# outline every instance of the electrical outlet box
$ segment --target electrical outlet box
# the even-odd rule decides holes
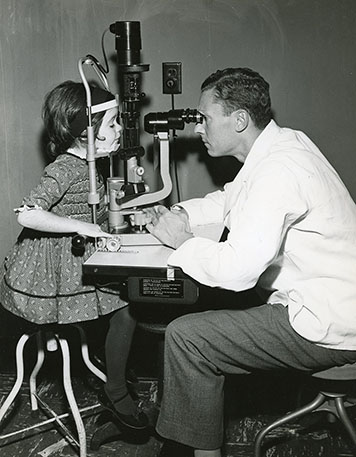
[[[162,62],[162,74],[163,90],[163,94],[182,94],[182,62]]]

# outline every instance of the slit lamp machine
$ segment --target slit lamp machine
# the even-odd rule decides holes
[[[145,169],[140,165],[140,158],[146,153],[140,143],[140,105],[145,95],[141,90],[142,73],[149,70],[149,65],[140,63],[141,43],[140,22],[122,21],[110,24],[109,31],[115,35],[115,46],[117,54],[117,70],[119,85],[119,93],[114,100],[98,105],[92,105],[90,88],[85,72],[85,67],[92,67],[105,89],[110,91],[106,75],[109,69],[105,69],[94,56],[88,55],[78,60],[78,69],[86,91],[87,107],[87,136],[88,140],[87,159],[89,170],[89,189],[88,202],[92,209],[92,218],[94,223],[101,223],[97,219],[97,206],[99,202],[99,195],[96,188],[96,157],[94,132],[92,122],[92,115],[97,112],[106,110],[114,106],[118,106],[122,130],[119,150],[110,155],[110,175],[106,181],[106,198],[109,233],[114,236],[96,240],[98,249],[104,251],[119,251],[121,246],[134,245],[159,244],[159,241],[145,230],[146,218],[142,208],[156,204],[169,196],[172,190],[172,182],[170,174],[170,130],[182,130],[187,123],[202,122],[202,116],[194,109],[172,109],[166,112],[148,113],[144,119],[144,130],[154,136],[154,144],[159,144],[159,170],[162,186],[159,190],[151,192],[144,180]],[[181,87],[174,87],[177,81],[175,71],[180,69],[173,66],[169,69],[166,84],[167,93],[181,93]],[[123,176],[116,176],[117,161],[122,161]],[[78,246],[84,241],[78,237],[72,242]],[[104,48],[104,56],[107,64]]]

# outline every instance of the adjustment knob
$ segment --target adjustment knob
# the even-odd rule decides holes
[[[73,249],[82,249],[85,247],[86,237],[81,235],[75,235],[72,239],[72,245]]]

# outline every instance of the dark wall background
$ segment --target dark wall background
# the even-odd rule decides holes
[[[351,0],[47,0],[0,0],[0,134],[2,138],[0,180],[0,258],[4,257],[19,231],[12,209],[20,203],[22,198],[38,180],[45,162],[41,149],[41,126],[40,111],[44,94],[59,82],[68,79],[80,80],[76,61],[89,52],[101,60],[101,35],[111,23],[121,20],[140,20],[143,47],[142,62],[150,64],[150,71],[143,75],[143,88],[147,96],[143,113],[170,109],[170,96],[162,95],[161,66],[162,61],[181,61],[183,65],[183,93],[175,98],[176,107],[196,107],[200,83],[212,71],[229,66],[249,66],[260,72],[270,83],[276,120],[282,125],[302,129],[317,143],[340,174],[355,199],[356,143],[355,112],[356,103],[355,74],[356,2]],[[236,166],[229,161],[208,159],[192,132],[192,127],[187,126],[177,141],[178,171],[183,199],[200,195],[215,189],[236,172]],[[155,188],[155,163],[146,158],[144,162],[148,183]],[[114,36],[108,33],[104,41],[109,56],[115,57]],[[115,67],[112,63],[109,79],[112,90],[116,90]],[[150,135],[142,132],[142,143],[149,151],[152,141]],[[174,191],[171,200],[177,199]]]

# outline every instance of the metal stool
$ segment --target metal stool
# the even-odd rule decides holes
[[[29,380],[30,399],[32,412],[38,412],[39,406],[50,412],[53,417],[32,426],[4,435],[0,436],[0,440],[35,429],[48,424],[52,422],[56,422],[64,432],[66,437],[70,443],[75,445],[79,450],[79,457],[87,457],[86,434],[83,422],[81,416],[81,412],[87,411],[99,407],[100,403],[79,410],[72,388],[70,366],[70,354],[68,341],[67,337],[62,334],[59,326],[54,330],[50,330],[45,326],[34,333],[24,333],[18,341],[16,348],[16,365],[17,375],[15,383],[12,389],[0,408],[0,424],[11,405],[19,393],[24,379],[24,349],[26,344],[31,337],[35,337],[37,344],[37,361],[31,373]],[[74,437],[63,423],[62,419],[69,416],[69,412],[60,415],[56,415],[37,394],[37,376],[44,362],[45,356],[45,351],[44,344],[46,347],[47,351],[51,351],[61,350],[63,364],[63,383],[64,389],[77,430],[78,440]],[[85,364],[91,372],[104,382],[106,382],[106,375],[101,371],[90,361],[89,356],[88,347],[85,334],[82,328],[78,325],[70,325],[79,331],[81,343],[81,354]]]
[[[162,397],[163,392],[164,362],[164,340],[165,332],[167,325],[166,323],[156,323],[139,321],[137,324],[141,329],[150,333],[158,335],[157,357],[158,363],[158,369],[157,400],[157,404],[160,405]]]
[[[313,378],[332,382],[334,384],[331,389],[327,387],[327,389],[320,390],[315,399],[307,405],[287,414],[266,427],[259,432],[255,440],[255,457],[262,457],[261,448],[262,442],[266,435],[272,430],[276,428],[312,412],[321,411],[329,413],[341,421],[349,435],[355,448],[353,452],[356,457],[356,431],[346,412],[346,408],[352,406],[356,406],[356,399],[349,398],[343,389],[335,389],[335,382],[340,381],[356,381],[356,363],[333,368],[312,374]]]

